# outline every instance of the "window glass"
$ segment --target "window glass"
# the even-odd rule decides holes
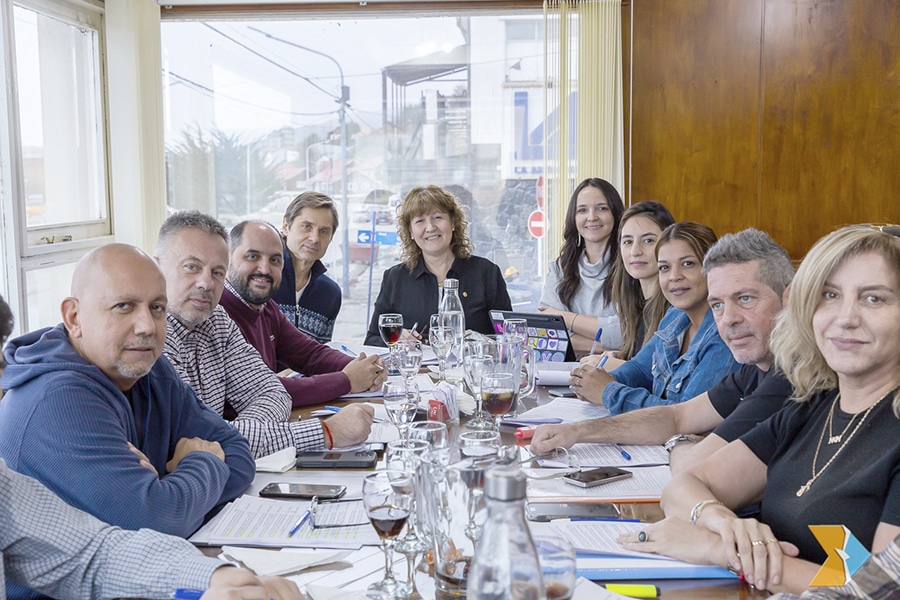
[[[215,214],[228,228],[244,218],[263,218],[280,227],[285,206],[302,190],[326,192],[337,202],[342,220],[324,259],[329,274],[346,292],[334,339],[361,340],[384,270],[399,261],[394,214],[405,193],[416,184],[444,185],[467,206],[475,253],[495,261],[507,277],[514,308],[527,311],[536,308],[544,273],[537,272],[539,243],[529,231],[529,215],[538,208],[538,182],[543,170],[543,15],[532,14],[292,21],[254,22],[164,22],[162,28],[168,203],[171,210],[192,208]],[[341,136],[340,117],[343,109],[347,136]]]
[[[39,328],[55,325],[62,320],[60,309],[62,300],[70,294],[70,284],[77,262],[67,262],[49,267],[26,271],[26,281],[28,312],[28,327],[26,331],[32,331]]]
[[[100,103],[98,32],[84,25],[75,25],[17,5],[14,10],[17,92],[26,222],[28,228],[101,220],[107,217],[107,206]]]

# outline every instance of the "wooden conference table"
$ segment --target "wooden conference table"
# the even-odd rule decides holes
[[[661,600],[713,600],[728,599],[728,600],[765,598],[769,596],[768,592],[756,590],[745,583],[733,580],[662,580],[623,582],[624,583],[652,583],[659,587]],[[656,522],[664,517],[658,503],[644,503],[617,503],[622,519],[636,519],[646,522]],[[537,393],[521,401],[520,409],[525,410],[544,404],[552,400],[544,386],[537,386]],[[309,418],[310,413],[322,406],[310,406],[294,410],[291,415],[293,421],[299,417]],[[509,433],[501,432],[503,442],[509,444],[515,444],[515,438]],[[327,404],[341,407],[354,401],[335,400]],[[203,549],[207,554],[218,555],[218,549]],[[464,431],[466,418],[464,416],[459,431]]]

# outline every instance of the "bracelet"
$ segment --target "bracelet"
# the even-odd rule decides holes
[[[690,516],[690,521],[691,525],[695,525],[701,514],[704,508],[710,505],[720,505],[724,506],[723,502],[713,499],[709,499],[698,502],[691,511]]]
[[[333,449],[334,447],[333,438],[331,433],[328,427],[324,421],[321,421],[321,423],[324,433],[327,434],[328,442],[328,449]]]
[[[578,313],[573,313],[573,317],[569,328],[570,332],[574,333],[574,325],[579,315]]]

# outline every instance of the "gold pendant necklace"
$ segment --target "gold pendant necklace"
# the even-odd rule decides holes
[[[845,427],[841,434],[836,436],[834,435],[832,430],[834,409],[837,402],[832,404],[832,405],[827,418],[827,422],[829,433],[827,445],[832,445],[836,443],[841,443],[844,436],[852,425],[857,415],[854,415]],[[838,396],[837,401],[839,398],[839,394]]]
[[[825,464],[820,470],[816,471],[816,466],[819,454],[825,435],[826,428],[830,429],[831,422],[833,418],[834,409],[840,398],[840,393],[838,393],[832,405],[829,415],[824,425],[817,446],[812,464],[812,477],[796,491],[796,496],[800,497],[804,495],[823,472],[828,468],[854,436],[855,434],[863,424],[871,411],[883,400],[883,397],[871,405],[863,414],[861,419],[845,441],[843,441],[834,454]],[[847,427],[841,435],[837,436],[839,441],[852,423],[856,416],[854,415]]]

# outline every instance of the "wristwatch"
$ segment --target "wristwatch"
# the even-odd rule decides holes
[[[685,434],[680,433],[671,437],[664,443],[664,447],[670,454],[672,450],[678,443],[685,442],[697,443],[696,439]]]

